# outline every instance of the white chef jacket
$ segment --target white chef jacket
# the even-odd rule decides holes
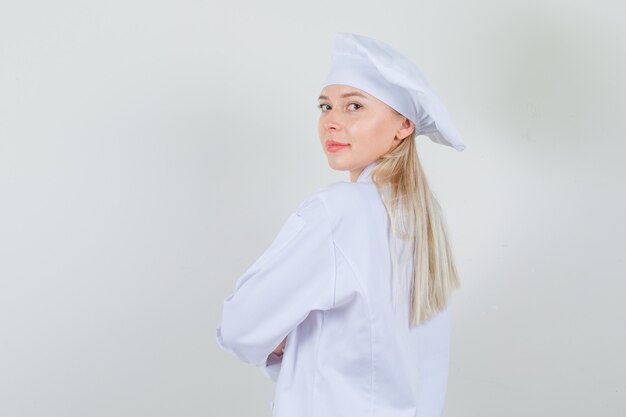
[[[370,177],[375,161],[365,167],[355,182],[339,181],[322,188],[306,198],[288,218],[273,242],[237,281],[235,291],[224,300],[221,325],[216,328],[216,339],[222,350],[234,354],[242,361],[259,367],[267,377],[276,382],[272,417],[440,417],[443,413],[448,374],[450,335],[449,307],[419,326],[409,330],[407,306],[394,312],[392,305],[389,220],[380,196]],[[287,337],[282,360],[274,363],[275,355],[269,355]]]

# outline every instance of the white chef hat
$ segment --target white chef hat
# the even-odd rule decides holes
[[[434,142],[452,147],[459,151],[465,150],[465,146],[459,133],[454,126],[446,109],[416,65],[402,54],[386,43],[369,37],[346,32],[335,32],[331,69],[323,83],[323,87],[333,84],[341,84],[353,86],[375,97],[411,120],[415,126],[415,135],[426,135]]]

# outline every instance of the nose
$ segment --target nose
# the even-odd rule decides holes
[[[336,130],[340,130],[342,126],[338,112],[334,108],[330,108],[332,109],[326,111],[323,115],[322,125],[324,129],[329,131]]]

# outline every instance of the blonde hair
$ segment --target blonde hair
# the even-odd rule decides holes
[[[426,321],[445,308],[453,291],[461,288],[444,217],[441,207],[430,189],[419,160],[413,132],[391,151],[380,157],[378,163],[371,172],[371,179],[379,191],[389,216],[391,232],[393,280],[393,304],[395,310],[402,299],[409,302],[409,326],[413,327]],[[397,241],[407,248],[401,260],[398,255]],[[412,253],[412,262],[408,262],[406,254]],[[401,270],[398,262],[403,260],[403,269]],[[410,278],[410,286],[407,290],[407,278]]]

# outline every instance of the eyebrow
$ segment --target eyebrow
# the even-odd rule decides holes
[[[351,91],[353,92],[348,92],[341,95],[340,94],[340,98],[344,98],[352,96],[357,96],[362,97],[366,99],[368,99],[366,96],[356,91]],[[329,100],[328,96],[320,95],[318,99],[319,100],[324,99]]]

